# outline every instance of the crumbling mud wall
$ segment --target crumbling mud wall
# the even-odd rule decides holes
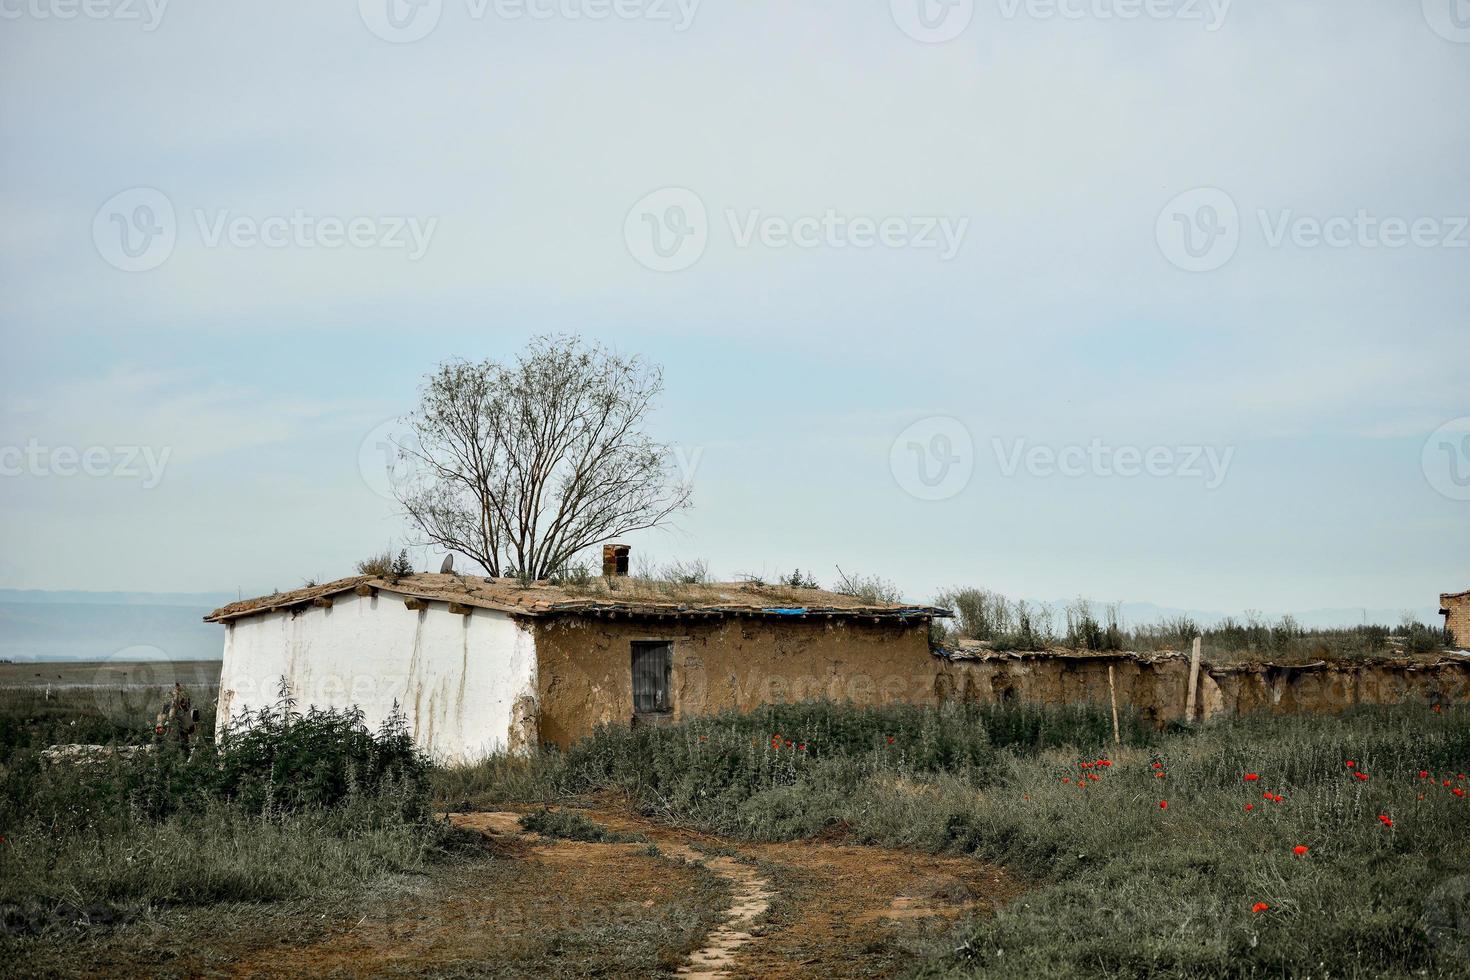
[[[736,617],[713,619],[641,619],[568,616],[521,621],[534,637],[536,654],[535,701],[523,704],[514,749],[536,740],[565,747],[590,734],[599,724],[633,722],[632,645],[634,641],[664,641],[673,645],[669,721],[731,709],[747,711],[766,703],[822,698],[864,704],[894,703],[933,704],[952,699],[986,702],[1020,701],[1046,704],[1109,703],[1109,666],[1119,707],[1131,706],[1157,726],[1185,720],[1189,677],[1188,654],[968,652],[938,655],[929,648],[927,623],[921,620],[869,622],[855,619]],[[1203,663],[1198,683],[1196,721],[1264,711],[1336,713],[1356,704],[1470,703],[1470,654],[1421,660],[1391,659],[1297,665]]]
[[[1259,712],[1283,713],[1298,712],[1336,713],[1358,704],[1449,704],[1470,702],[1470,655],[1453,655],[1421,661],[1403,659],[1321,662],[1299,665],[1202,663],[1197,696],[1196,721]],[[1052,704],[1109,703],[1109,666],[1119,707],[1130,706],[1156,725],[1185,720],[1189,679],[1189,656],[1176,653],[1141,655],[1129,653],[988,653],[937,657],[936,695],[940,698],[986,702],[1020,701]]]
[[[540,740],[566,746],[589,734],[598,724],[633,721],[631,649],[632,641],[670,641],[673,649],[671,696],[674,720],[733,708],[746,711],[765,703],[823,698],[865,704],[896,702],[935,703],[937,661],[929,649],[926,620],[869,622],[811,617],[642,620],[562,617],[533,623],[538,664],[537,678]]]

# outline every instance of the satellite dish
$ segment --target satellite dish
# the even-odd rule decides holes
[[[453,574],[453,554],[449,553],[444,559],[441,565],[440,574]]]

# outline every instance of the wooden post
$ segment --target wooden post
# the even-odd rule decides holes
[[[1187,724],[1195,724],[1195,719],[1198,681],[1201,663],[1201,638],[1197,636],[1193,641],[1190,664],[1188,687],[1186,701],[1185,719]]]
[[[1112,664],[1108,665],[1108,677],[1111,707],[1112,713],[1112,721],[1115,745],[1120,745],[1120,738],[1118,712],[1116,694],[1114,682],[1114,669]]]

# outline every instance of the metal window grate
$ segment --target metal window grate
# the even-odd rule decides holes
[[[671,711],[670,688],[672,664],[672,643],[663,641],[634,641],[632,645],[632,672],[634,711],[639,714],[664,713]]]

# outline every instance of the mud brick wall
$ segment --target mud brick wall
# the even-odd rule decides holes
[[[1264,711],[1274,713],[1309,712],[1333,714],[1357,704],[1470,704],[1470,658],[1445,658],[1422,662],[1399,660],[1323,663],[1294,666],[1263,664],[1202,666],[1197,711],[1199,720]],[[1112,665],[1119,707],[1130,705],[1145,718],[1160,726],[1185,718],[1190,658],[1180,653],[1147,657],[1130,654],[1071,655],[1039,653],[1035,654],[994,654],[968,659],[941,659],[936,682],[937,696],[983,702],[1020,701],[1054,704],[1109,703],[1108,666]]]
[[[823,698],[860,704],[935,703],[937,659],[930,653],[927,621],[916,618],[905,623],[797,617],[781,620],[736,617],[713,620],[615,620],[568,617],[533,623],[538,664],[539,739],[567,747],[603,723],[628,723],[634,716],[630,650],[633,641],[665,641],[673,643],[671,698],[675,720],[732,708],[745,712],[765,703]]]
[[[1446,627],[1453,634],[1455,644],[1464,649],[1470,649],[1470,592],[1458,594],[1441,596],[1441,610],[1446,614]]]
[[[671,699],[673,720],[731,709],[747,711],[766,703],[823,698],[860,704],[902,703],[933,704],[952,699],[986,702],[1017,700],[1042,704],[1109,703],[1108,667],[1112,666],[1119,707],[1130,706],[1159,727],[1185,718],[1190,658],[1180,653],[1139,654],[989,653],[950,657],[930,652],[927,623],[869,623],[857,620],[731,618],[715,620],[619,620],[567,617],[531,623],[537,656],[534,705],[525,706],[539,741],[568,747],[602,724],[633,721],[631,646],[634,641],[663,641],[672,643]],[[1197,700],[1197,720],[1253,713],[1338,712],[1357,704],[1470,704],[1470,656],[1321,663],[1296,666],[1202,664]]]

